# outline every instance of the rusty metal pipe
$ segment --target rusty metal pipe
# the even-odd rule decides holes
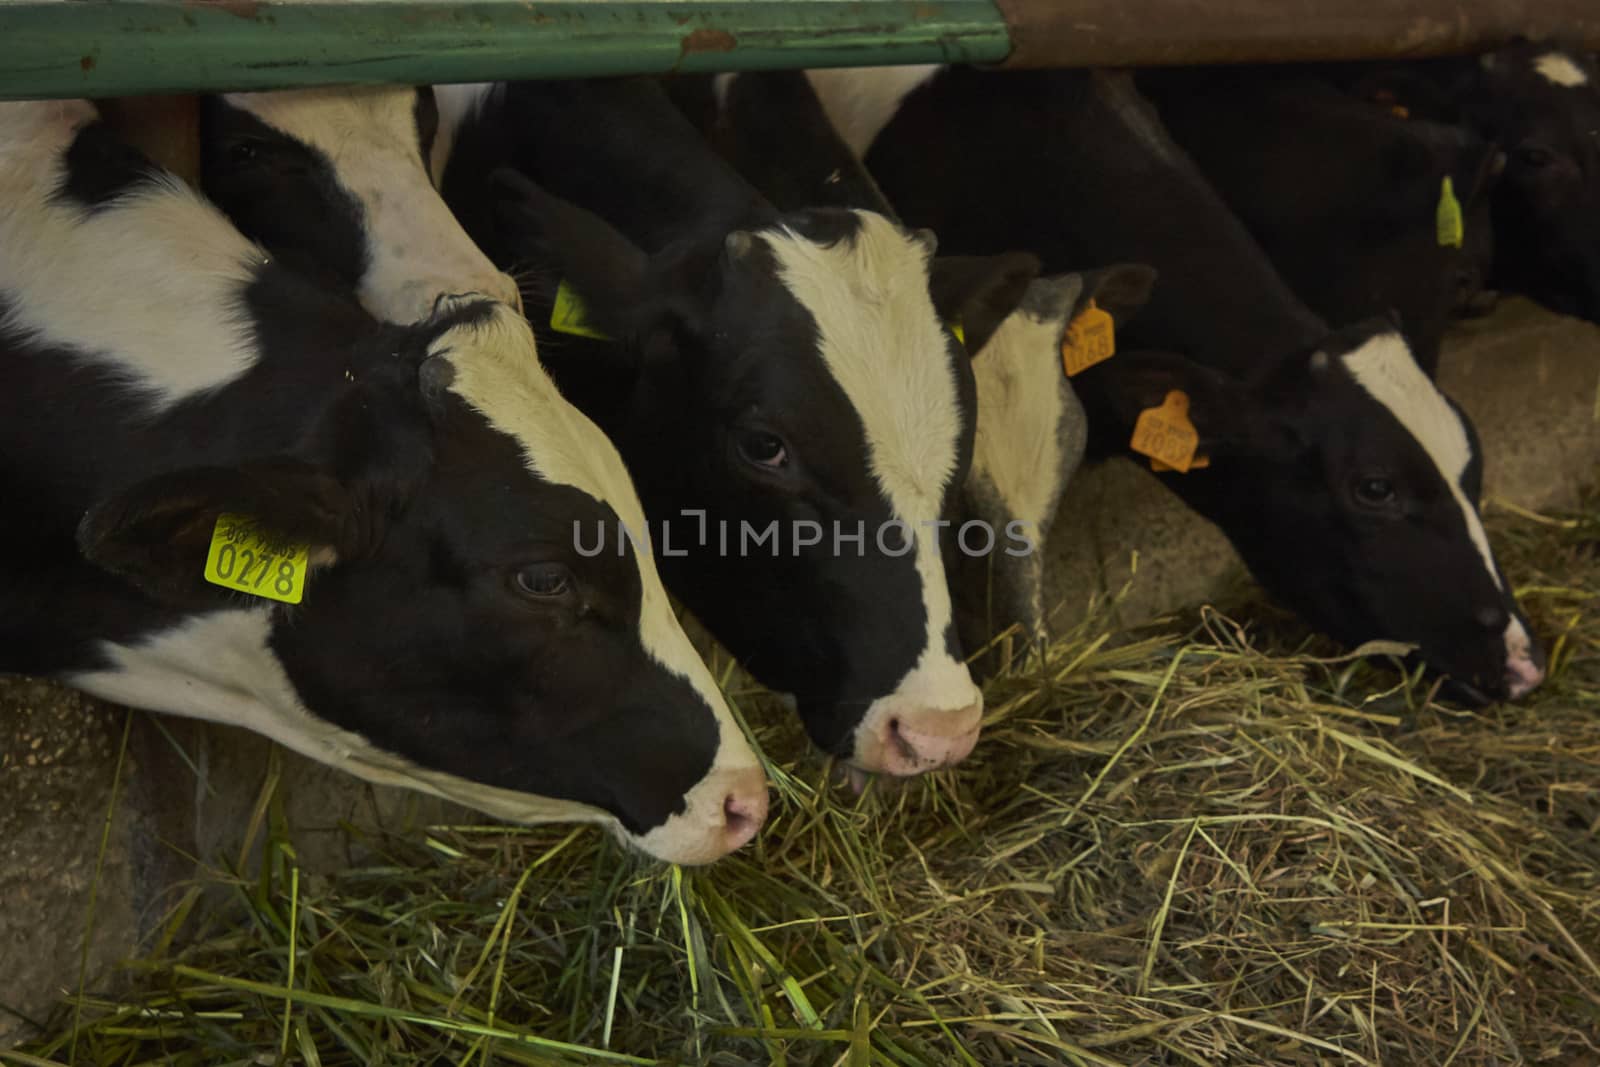
[[[1560,34],[1590,49],[1600,49],[1600,4],[1592,0],[1383,0],[1379,3],[1355,3],[1350,0],[997,0],[1014,47],[1002,66],[1011,69],[1066,66],[1137,67],[1150,66],[1417,58],[1488,51],[1518,36],[1543,37]]]

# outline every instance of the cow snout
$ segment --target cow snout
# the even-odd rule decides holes
[[[758,767],[739,772],[737,778],[729,784],[723,804],[723,845],[725,852],[733,852],[752,841],[767,817],[769,799],[764,777]]]
[[[700,865],[713,862],[749,843],[764,823],[768,809],[768,796],[765,775],[758,764],[716,768],[695,785],[686,798],[684,810],[670,817],[665,823],[634,839],[635,844],[648,854],[667,862],[683,865]]]
[[[973,686],[969,701],[956,708],[936,708],[901,705],[883,708],[877,715],[870,715],[858,737],[854,763],[863,770],[903,777],[912,776],[959,763],[971,753],[979,736],[983,707],[982,694]]]
[[[1508,699],[1517,700],[1529,694],[1543,682],[1546,673],[1543,652],[1533,640],[1519,619],[1513,618],[1507,626],[1504,635],[1506,654],[1504,682]]]

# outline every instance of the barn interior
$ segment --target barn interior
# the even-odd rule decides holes
[[[1048,548],[1049,654],[986,683],[985,737],[972,760],[925,778],[851,792],[764,693],[706,640],[719,675],[769,759],[775,810],[759,844],[701,871],[671,868],[636,857],[595,828],[505,826],[434,798],[359,782],[238,729],[129,711],[41,679],[0,676],[0,1062],[45,1063],[1038,1063],[1588,1063],[1600,1054],[1600,327],[1506,295],[1488,316],[1456,323],[1447,340],[1439,381],[1476,421],[1487,457],[1484,510],[1490,536],[1552,657],[1549,681],[1529,699],[1471,714],[1438,699],[1431,681],[1335,647],[1262,598],[1224,538],[1127,458],[1083,468],[1070,485]]]

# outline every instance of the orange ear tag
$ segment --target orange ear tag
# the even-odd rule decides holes
[[[1189,399],[1183,391],[1173,390],[1168,392],[1161,406],[1145,409],[1138,417],[1130,443],[1131,450],[1150,458],[1152,471],[1184,471],[1209,466],[1209,458],[1195,456],[1199,434],[1188,418]]]
[[[1091,297],[1086,308],[1075,317],[1068,327],[1062,341],[1061,353],[1064,370],[1070,378],[1088,368],[1111,357],[1115,352],[1115,328],[1112,315],[1097,306]]]

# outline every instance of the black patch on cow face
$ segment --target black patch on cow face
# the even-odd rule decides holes
[[[104,121],[96,121],[81,128],[65,154],[65,179],[56,194],[60,199],[73,202],[92,212],[142,185],[158,180],[160,172],[137,150],[119,141]]]
[[[870,472],[867,438],[862,420],[820,355],[816,322],[779,280],[771,249],[758,238],[735,257],[718,255],[701,287],[696,322],[682,322],[668,342],[673,356],[649,361],[627,413],[610,426],[654,522],[671,522],[672,543],[659,546],[658,562],[668,583],[756,677],[774,689],[795,694],[809,734],[820,747],[842,756],[853,752],[854,730],[871,701],[892,692],[921,656],[927,626],[919,574],[891,526],[880,547],[876,533],[894,516]],[[786,217],[794,230],[819,244],[853,240],[860,226],[856,215],[833,211]],[[972,411],[971,367],[952,337],[946,353],[960,386],[962,411]],[[971,458],[972,420],[963,423],[956,487]],[[863,542],[834,541],[835,529],[850,535],[860,528]],[[700,543],[701,519],[682,512],[704,512],[705,542]],[[960,657],[953,627],[945,644]],[[800,544],[820,528],[821,544]]]
[[[1600,66],[1579,51],[1544,44],[1520,43],[1494,53],[1468,103],[1471,117],[1506,148],[1507,165],[1492,197],[1497,249],[1493,283],[1509,290],[1522,292],[1550,308],[1600,322]],[[1552,82],[1535,67],[1541,57],[1557,53],[1588,78],[1586,85],[1566,86]]]
[[[217,96],[201,99],[201,183],[204,191],[246,236],[268,248],[299,273],[353,293],[369,265],[363,210],[358,200],[342,186],[331,162],[324,153],[274,128]]]
[[[1212,457],[1210,468],[1163,476],[1163,482],[1224,530],[1259,582],[1308,622],[1348,645],[1383,638],[1415,644],[1429,666],[1487,695],[1505,695],[1505,625],[1518,609],[1508,592],[1500,588],[1475,544],[1458,499],[1425,448],[1386,407],[1359,385],[1342,360],[1386,329],[1379,323],[1342,330],[1312,355],[1293,360],[1265,379],[1238,387],[1213,376],[1184,378],[1203,451]],[[1458,486],[1475,509],[1480,467],[1475,456],[1462,472]],[[1140,390],[1153,395],[1184,375],[1154,374]],[[1470,448],[1475,452],[1477,438],[1457,408]]]
[[[422,766],[484,784],[594,805],[614,814],[630,833],[643,834],[683,809],[686,792],[712,767],[720,739],[713,713],[691,686],[647,656],[639,636],[641,588],[633,547],[618,538],[616,513],[579,490],[538,481],[527,471],[518,444],[488,427],[454,398],[435,430],[430,466],[367,555],[343,562],[315,580],[314,594],[272,640],[298,690],[318,715]],[[589,557],[579,552],[604,524],[608,550]]]

